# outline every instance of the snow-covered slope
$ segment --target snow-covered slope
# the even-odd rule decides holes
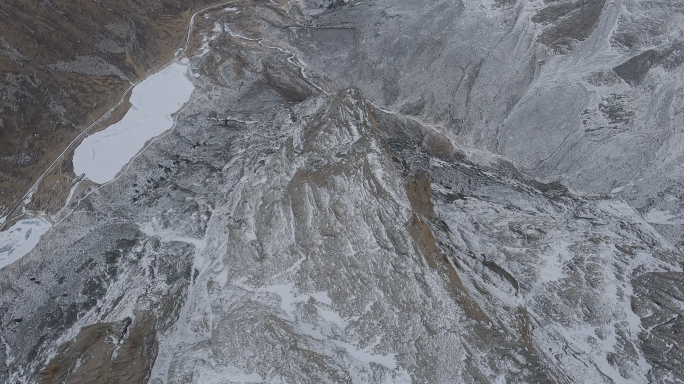
[[[601,36],[616,36],[614,20],[624,20],[624,7],[639,6],[608,1],[579,2],[392,2],[312,2],[238,3],[207,14],[203,51],[188,62],[194,102],[177,115],[175,129],[151,143],[113,183],[79,189],[32,253],[0,271],[0,314],[2,321],[0,378],[12,382],[86,382],[107,378],[113,382],[194,383],[270,382],[275,383],[378,383],[683,382],[681,317],[684,283],[675,214],[655,209],[645,216],[630,204],[649,195],[639,188],[596,195],[592,185],[579,181],[568,188],[523,161],[551,150],[551,125],[570,127],[592,99],[581,71],[620,53]],[[607,166],[591,157],[572,156],[585,173]],[[561,166],[544,170],[566,182]],[[615,70],[615,89],[629,87]],[[653,222],[675,228],[664,234]],[[568,90],[544,95],[543,88]],[[557,144],[571,153],[576,147]],[[608,147],[592,148],[603,155]]]

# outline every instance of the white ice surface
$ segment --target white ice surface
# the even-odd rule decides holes
[[[193,85],[185,75],[188,67],[177,63],[173,63],[161,71],[149,77],[134,88],[130,100],[132,106],[122,120],[104,130],[87,137],[76,149],[73,158],[74,170],[77,175],[84,174],[88,179],[101,184],[112,180],[116,175],[143,147],[148,140],[172,128],[173,124],[172,114],[178,111],[184,103],[188,101],[194,89]]]
[[[551,254],[544,260],[544,264],[540,271],[540,277],[539,275],[540,282],[548,282],[557,281],[565,277],[565,272],[563,271],[563,267],[567,262],[568,260],[572,259],[572,254],[568,251],[568,247],[572,245],[570,242],[564,241],[558,241],[557,243],[551,244]]]
[[[15,262],[33,249],[40,239],[42,235],[48,231],[51,227],[50,223],[41,219],[20,220],[8,230],[0,233],[0,269]]]
[[[657,209],[651,209],[644,217],[646,221],[653,224],[672,225],[679,225],[684,224],[684,220],[676,215],[673,215],[668,211]]]

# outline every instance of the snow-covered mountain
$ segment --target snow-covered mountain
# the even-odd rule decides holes
[[[5,382],[218,383],[253,382],[286,383],[619,383],[684,383],[682,316],[684,285],[681,249],[680,128],[682,1],[563,1],[283,1],[236,1],[203,14],[202,45],[185,63],[195,90],[167,133],[151,141],[112,181],[99,185],[85,179],[74,187],[65,208],[51,218],[53,225],[31,253],[0,270],[0,378]]]

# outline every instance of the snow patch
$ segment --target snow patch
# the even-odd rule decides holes
[[[172,242],[176,241],[194,245],[198,251],[204,250],[207,244],[206,239],[200,239],[184,236],[180,236],[168,229],[162,228],[154,217],[152,221],[144,224],[138,224],[139,229],[148,236],[158,238],[164,242]]]
[[[647,222],[652,224],[671,225],[679,225],[684,224],[684,219],[675,215],[672,215],[669,211],[657,209],[652,209],[643,217]]]
[[[565,263],[572,258],[572,254],[568,251],[568,247],[572,244],[566,241],[560,241],[551,245],[552,254],[544,260],[544,265],[540,270],[540,274],[539,278],[540,282],[550,282],[557,281],[565,277],[565,273],[563,270]]]

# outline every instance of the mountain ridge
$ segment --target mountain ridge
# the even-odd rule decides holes
[[[677,215],[677,186],[660,172],[629,186],[630,175],[674,163],[681,149],[672,143],[658,163],[644,161],[641,168],[628,163],[622,191],[609,179],[596,186],[581,178],[570,183],[561,162],[545,170],[526,165],[527,158],[542,158],[562,127],[583,140],[606,134],[611,145],[633,135],[633,125],[650,121],[643,105],[662,103],[658,80],[679,74],[679,67],[662,68],[652,62],[641,84],[631,85],[611,68],[641,54],[636,42],[619,58],[609,39],[626,40],[634,20],[620,19],[624,5],[641,18],[654,13],[639,13],[640,1],[572,2],[435,2],[420,6],[411,2],[240,2],[207,15],[201,47],[188,60],[188,75],[201,99],[176,115],[176,128],[154,141],[113,182],[102,186],[82,184],[33,252],[0,271],[0,314],[4,349],[0,351],[0,378],[21,382],[80,382],[105,377],[114,382],[186,383],[220,382],[606,382],[680,382],[683,375],[680,322],[682,267],[678,224],[651,224],[654,206]],[[601,3],[600,19],[586,39],[555,39],[559,47],[545,46],[544,30],[563,31],[565,23]],[[603,144],[590,149],[612,161],[602,163],[570,154],[577,145],[560,148],[592,179],[634,153],[608,152]],[[640,205],[665,184],[673,198]],[[479,25],[481,34],[468,41],[466,33]],[[443,110],[461,109],[461,121]],[[531,22],[540,12],[545,17],[543,26]],[[509,98],[512,102],[495,105],[484,101]],[[439,55],[426,57],[428,48],[437,48]],[[504,146],[495,142],[509,132]],[[510,126],[516,115],[524,124]],[[534,72],[515,73],[532,65]],[[134,355],[143,357],[123,367]]]

